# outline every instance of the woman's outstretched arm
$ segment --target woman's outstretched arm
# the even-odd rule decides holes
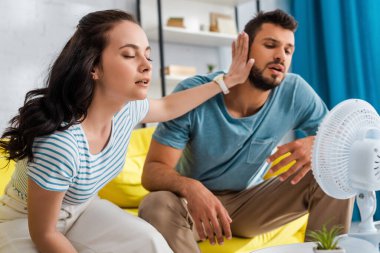
[[[169,95],[160,99],[151,99],[148,113],[142,122],[146,123],[151,122],[161,122],[170,120],[180,116],[191,110],[222,91],[218,84],[213,81],[202,85]],[[224,77],[224,81],[227,87],[231,88],[236,85],[243,83],[246,81],[253,65],[254,61],[253,59],[247,60],[248,52],[248,35],[245,33],[241,33],[232,45],[232,62],[228,72]]]

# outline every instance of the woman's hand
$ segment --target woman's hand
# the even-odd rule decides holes
[[[245,32],[241,32],[238,36],[237,40],[232,43],[232,62],[229,69],[228,73],[224,76],[224,81],[228,88],[232,88],[234,86],[238,84],[244,83],[247,79],[252,67],[254,63],[254,59],[250,58],[247,62],[248,54],[249,40],[248,36]]]

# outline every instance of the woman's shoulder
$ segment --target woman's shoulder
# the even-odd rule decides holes
[[[73,125],[66,129],[62,130],[57,130],[50,134],[42,136],[36,138],[33,144],[33,148],[43,147],[45,148],[49,147],[50,149],[59,150],[70,150],[73,152],[77,153],[76,150],[78,150],[78,145],[85,137],[83,133],[80,128],[79,124]]]
[[[129,118],[133,120],[133,122],[137,123],[145,116],[149,109],[149,101],[146,97],[145,99],[139,100],[130,101],[124,105],[122,109],[114,115],[114,123],[119,124],[118,122],[120,121],[124,122]]]

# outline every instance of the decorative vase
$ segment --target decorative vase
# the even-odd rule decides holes
[[[315,253],[346,253],[345,249],[341,248],[337,249],[332,249],[326,250],[322,249],[318,249],[315,247],[314,246],[313,251]]]

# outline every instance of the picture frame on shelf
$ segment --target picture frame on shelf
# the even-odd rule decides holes
[[[210,32],[220,32],[219,28],[220,28],[218,24],[218,19],[232,20],[230,21],[233,22],[234,22],[231,16],[223,13],[219,13],[211,12],[210,15],[210,28],[209,26]]]
[[[217,20],[218,32],[221,33],[228,34],[237,35],[237,30],[235,22],[230,18],[229,19],[223,18],[217,18]]]

